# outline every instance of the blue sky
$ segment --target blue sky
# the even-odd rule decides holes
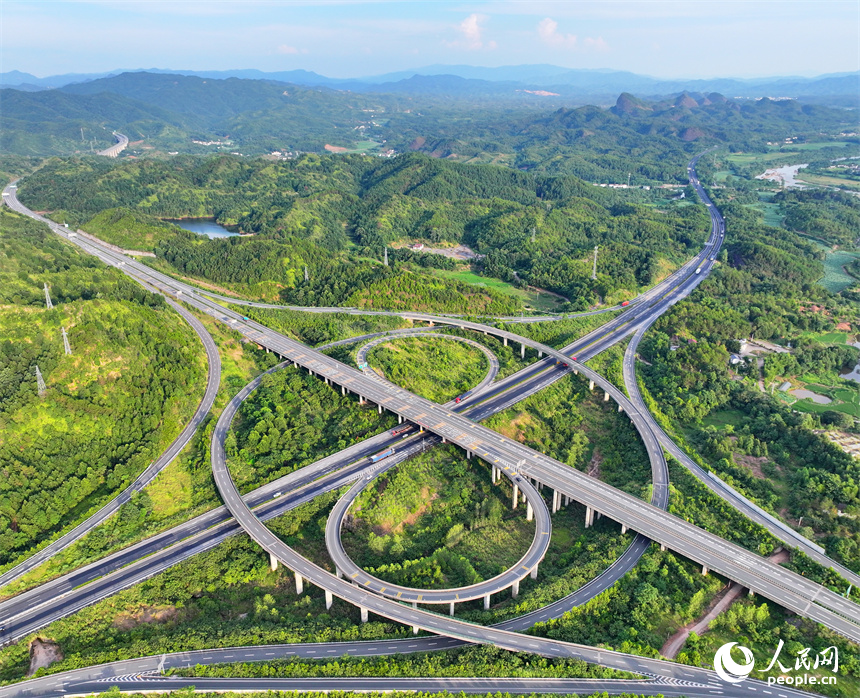
[[[811,75],[860,69],[860,1],[733,1],[687,0],[683,2],[627,1],[575,1],[399,2],[208,0],[98,2],[0,0],[0,71],[21,70],[42,77],[54,74],[140,68],[211,70],[253,68],[268,71],[302,68],[335,77],[358,77],[436,64],[505,65],[549,63],[570,68],[606,68],[664,77],[747,77],[777,75]]]

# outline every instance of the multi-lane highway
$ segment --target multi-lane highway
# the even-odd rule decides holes
[[[395,390],[395,394],[391,394],[391,388],[387,386],[380,386],[389,392],[378,393],[379,385],[373,386],[368,385],[358,377],[350,374],[351,369],[337,363],[331,364],[328,358],[318,354],[312,350],[297,343],[290,344],[288,339],[286,346],[282,338],[278,338],[261,326],[255,327],[256,323],[240,323],[236,318],[236,314],[225,311],[221,308],[216,309],[209,306],[196,294],[188,287],[180,288],[184,285],[179,284],[173,280],[167,279],[168,286],[167,290],[175,293],[184,291],[188,294],[196,296],[193,300],[201,302],[197,306],[205,311],[217,316],[219,312],[224,312],[223,318],[250,336],[261,343],[274,349],[283,355],[301,363],[327,378],[353,389],[358,389],[361,394],[390,409],[427,428],[438,432],[449,439],[473,451],[479,456],[495,464],[504,462],[511,472],[526,473],[531,477],[535,477],[545,483],[554,485],[558,491],[568,494],[570,489],[584,484],[571,482],[568,473],[563,472],[558,466],[562,466],[531,452],[525,451],[519,445],[509,443],[497,434],[492,437],[485,433],[487,430],[481,431],[477,425],[459,422],[455,413],[432,405],[428,406],[414,396],[400,395],[406,391]],[[452,323],[483,331],[488,331],[507,340],[517,341],[538,351],[544,352],[555,361],[564,362],[571,362],[565,355],[526,339],[520,337],[516,335],[473,323],[465,323],[459,321]],[[608,505],[598,497],[596,492],[589,491],[584,494],[569,494],[572,498],[585,503],[590,506],[595,506],[597,510],[609,515],[637,530],[642,530],[647,527],[630,524],[624,517],[626,512],[610,512]],[[701,274],[697,273],[693,274],[687,268],[687,277],[682,278],[670,291],[675,295],[670,297],[665,294],[657,300],[654,310],[661,312],[660,303],[665,307],[671,302],[686,295],[697,282],[694,278],[690,284],[691,277],[696,276],[701,278]],[[588,377],[595,381],[610,393],[612,398],[617,401],[626,412],[637,422],[637,408],[615,389],[611,390],[599,376],[594,375],[584,367],[579,367]],[[599,350],[599,343],[611,339],[613,335],[617,336],[622,330],[626,336],[640,324],[630,322],[640,319],[635,316],[630,317],[630,311],[623,313],[619,318],[627,317],[623,322],[628,326],[623,329],[617,324],[614,329],[610,330],[611,334],[591,339],[591,350],[595,351]],[[827,593],[821,594],[819,589],[802,590],[800,594],[802,600],[803,594],[819,596],[819,601],[823,601],[825,606],[839,606],[838,612],[843,614],[847,617],[853,616],[857,607],[849,602],[845,602],[846,606],[840,606],[838,602],[828,596]],[[668,544],[674,549],[684,552],[681,544],[689,546],[689,555],[695,559],[697,554],[701,553],[702,545],[696,543],[695,538],[702,535],[686,532],[687,536],[681,535],[680,539],[674,539]],[[773,578],[773,571],[765,567],[762,571],[759,562],[754,562],[744,559],[744,564],[751,565],[757,569],[755,571],[763,577],[765,585],[779,587],[781,579],[775,582]],[[712,234],[712,240],[710,244],[718,249],[719,242],[722,238],[722,222],[719,218],[715,224]],[[268,532],[264,529],[256,532],[261,542],[268,550]],[[114,257],[113,262],[109,261],[110,256],[105,254],[103,249],[96,249],[95,253],[107,261],[116,265],[125,264],[125,262],[118,262]],[[658,517],[655,531],[662,525],[670,529],[678,525],[673,522],[667,523],[665,518]],[[423,415],[409,414],[410,410],[437,409],[434,414],[427,413]],[[655,449],[660,450],[656,443],[649,443],[654,439],[649,440],[644,432],[643,434],[650,453]],[[247,516],[236,499],[231,501],[242,517]],[[466,428],[479,430],[456,435],[450,432]],[[457,631],[469,636],[473,631],[458,628]],[[790,593],[786,598],[789,603],[797,602],[797,598],[791,597]],[[164,279],[155,279],[156,284],[164,288]],[[630,506],[636,508],[631,502],[622,502],[621,507]],[[417,319],[423,319],[430,316],[419,317],[415,314],[408,314]],[[478,436],[481,443],[476,446],[474,436]],[[387,600],[378,598],[373,602],[377,604]],[[402,621],[423,627],[423,623],[414,623],[410,621]],[[643,423],[637,423],[637,427],[643,432],[643,428]],[[251,526],[252,522],[249,518],[243,525]],[[711,562],[711,569],[722,570]],[[285,557],[289,557],[290,553],[280,551]],[[304,564],[296,560],[292,561],[298,566]],[[147,280],[152,282],[153,278],[151,272]],[[511,642],[510,637],[501,644],[506,647],[505,642]],[[431,420],[435,422],[438,419],[442,420],[434,424],[428,424]],[[706,272],[704,266],[700,264],[698,268]],[[464,440],[462,435],[466,435],[472,440]],[[807,607],[811,605],[811,600],[807,597]],[[662,542],[661,537],[649,534]],[[814,609],[810,612],[814,614],[821,613]],[[717,560],[717,566],[726,561]],[[712,218],[716,210],[711,207]],[[644,520],[648,517],[640,513]],[[343,580],[338,581],[351,586]],[[430,419],[421,420],[429,415]],[[252,337],[258,333],[261,337]],[[672,531],[676,536],[680,532]],[[329,584],[322,584],[327,589]],[[618,497],[617,490],[613,496]],[[835,619],[827,617],[830,622]],[[796,580],[788,580],[790,584]],[[146,277],[147,272],[141,274]],[[389,600],[388,604],[395,604]],[[850,628],[849,632],[856,632]],[[475,640],[467,637],[463,639]],[[488,450],[483,449],[493,449],[492,452]],[[371,604],[365,603],[365,607]],[[390,612],[390,608],[384,607]],[[382,614],[392,616],[384,612]],[[712,540],[707,543],[713,544]],[[757,584],[762,581],[758,579]],[[647,421],[644,425],[647,428]],[[662,451],[659,456],[662,458]],[[750,556],[754,559],[757,556]],[[539,380],[543,382],[543,377]],[[251,514],[251,519],[255,518]]]

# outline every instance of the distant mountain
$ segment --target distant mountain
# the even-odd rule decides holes
[[[233,79],[267,81],[358,92],[401,94],[419,94],[422,87],[434,95],[471,93],[489,96],[513,95],[518,90],[552,92],[563,98],[583,104],[588,102],[610,104],[618,94],[625,92],[640,97],[659,97],[685,91],[703,93],[717,92],[732,97],[789,97],[824,103],[832,96],[834,103],[860,106],[860,72],[834,73],[811,78],[793,76],[749,79],[730,78],[666,80],[625,71],[570,69],[547,64],[491,67],[461,65],[434,65],[403,71],[351,79],[331,78],[306,70],[268,72],[252,69],[202,71],[152,69],[91,74],[70,74],[40,78],[16,70],[0,74],[0,86],[18,86],[22,89],[54,88],[91,82],[125,73],[141,73],[184,76],[221,80]],[[420,81],[416,77],[437,79]]]

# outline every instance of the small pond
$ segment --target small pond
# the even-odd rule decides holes
[[[207,235],[210,239],[215,238],[235,236],[239,234],[237,231],[232,231],[218,224],[212,218],[201,218],[197,219],[187,218],[166,221],[184,229],[202,235]]]

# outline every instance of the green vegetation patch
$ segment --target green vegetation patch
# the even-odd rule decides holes
[[[368,364],[393,383],[435,402],[442,404],[467,391],[481,381],[489,369],[489,360],[479,349],[459,341],[447,339],[442,334],[437,337],[396,337],[371,349],[367,358]]]
[[[232,429],[228,434],[225,445],[234,479],[243,492],[304,466],[396,424],[394,416],[388,413],[380,416],[374,406],[359,406],[355,396],[343,396],[339,390],[302,370],[289,366],[264,377],[260,385],[243,404]]]
[[[10,562],[21,552],[80,519],[142,472],[179,432],[199,402],[206,381],[202,346],[193,331],[157,297],[61,242],[42,225],[0,211],[0,248],[4,264],[0,276],[0,317],[3,340],[0,344],[0,545],[0,563]],[[36,394],[35,366],[39,367],[48,388],[43,397]],[[50,286],[54,309],[46,311],[43,284]],[[63,353],[62,327],[67,329],[73,354]]]

